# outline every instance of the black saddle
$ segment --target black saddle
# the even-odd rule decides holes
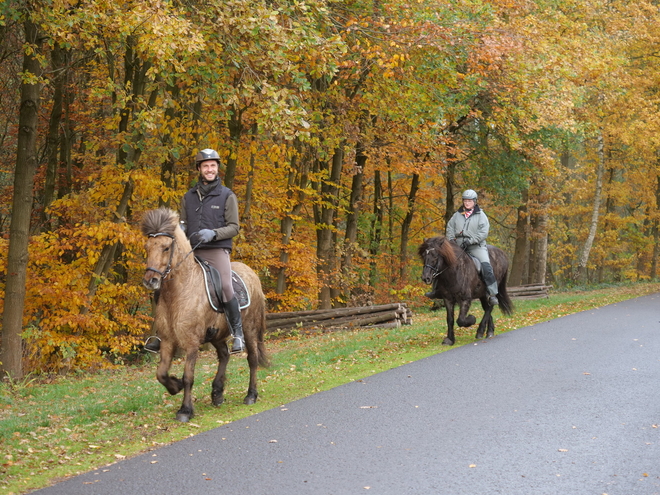
[[[213,310],[220,313],[224,313],[224,305],[222,297],[222,281],[219,273],[215,267],[211,266],[208,262],[196,257],[194,258],[202,268],[205,282],[205,288],[209,303]],[[250,306],[250,299],[247,287],[244,281],[237,273],[232,270],[232,274],[231,281],[235,295],[238,301],[240,310]]]

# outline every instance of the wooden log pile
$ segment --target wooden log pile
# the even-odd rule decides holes
[[[537,284],[528,284],[514,287],[507,287],[507,292],[512,299],[527,299],[548,298],[548,292],[552,287],[551,285]]]
[[[266,318],[266,332],[298,330],[305,330],[311,332],[325,332],[335,330],[369,326],[388,327],[397,327],[412,324],[412,312],[405,303],[392,303],[382,305],[328,309],[329,310],[314,310],[293,312],[267,313]]]

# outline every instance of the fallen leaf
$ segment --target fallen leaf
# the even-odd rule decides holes
[[[469,468],[476,468],[476,464],[471,464],[470,463]]]

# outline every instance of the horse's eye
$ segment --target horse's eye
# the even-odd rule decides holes
[[[163,247],[163,252],[168,252],[170,248],[169,246],[164,248]]]

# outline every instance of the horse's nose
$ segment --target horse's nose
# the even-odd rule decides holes
[[[161,281],[160,282],[160,277],[155,277],[147,278],[145,274],[145,276],[143,279],[143,284],[147,289],[155,291],[160,289]]]
[[[429,284],[430,284],[432,280],[430,275],[426,269],[424,270],[423,270],[421,278],[424,283]]]

